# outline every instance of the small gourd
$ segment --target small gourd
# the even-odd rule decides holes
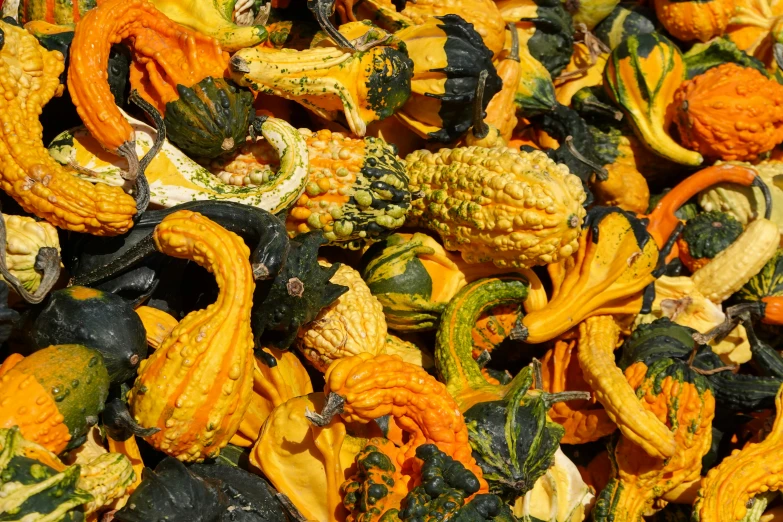
[[[741,224],[729,214],[718,212],[706,212],[688,220],[677,242],[679,257],[685,267],[692,272],[706,265],[720,252],[724,250],[739,237],[743,229]]]
[[[733,13],[734,2],[724,0],[689,1],[655,0],[654,4],[657,17],[669,33],[679,40],[686,42],[694,40],[705,42],[715,37],[722,35],[728,25]]]

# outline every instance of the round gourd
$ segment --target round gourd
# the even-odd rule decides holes
[[[24,358],[16,354],[9,357],[0,368],[0,428],[19,426],[24,437],[56,453],[79,446],[89,427],[97,423],[99,413],[103,410],[109,387],[109,378],[101,355],[98,351],[79,345],[72,344],[47,347]]]
[[[25,328],[28,347],[33,350],[56,344],[80,344],[99,351],[102,355],[112,383],[118,384],[133,377],[139,364],[147,355],[146,335],[144,325],[129,303],[119,296],[91,288],[75,286],[53,292],[42,307],[34,312],[26,322]]]
[[[722,34],[726,28],[732,15],[734,3],[721,0],[694,1],[668,0],[655,0],[655,7],[657,18],[672,35],[682,41],[698,40],[704,42]]]
[[[687,221],[682,233],[677,242],[680,260],[692,273],[704,266],[720,252],[724,250],[739,237],[743,230],[741,223],[730,215],[722,212],[705,212]]]
[[[219,78],[206,77],[195,85],[188,87],[177,85],[179,99],[166,103],[165,121],[168,139],[189,156],[201,158],[214,158],[220,155],[234,150],[245,143],[250,125],[255,115],[253,104],[254,97],[249,90],[238,86],[232,81]]]

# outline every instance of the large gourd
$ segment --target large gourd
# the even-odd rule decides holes
[[[147,360],[143,361],[129,398],[132,413],[138,423],[146,427],[158,427],[161,431],[145,439],[155,448],[184,461],[197,461],[216,456],[236,432],[249,403],[252,388],[253,338],[250,328],[250,315],[255,284],[249,260],[250,252],[240,237],[202,216],[183,209],[168,216],[155,228],[153,236],[157,250],[165,254],[194,261],[214,274],[220,291],[216,302],[205,309],[190,313],[172,330],[171,334]]]

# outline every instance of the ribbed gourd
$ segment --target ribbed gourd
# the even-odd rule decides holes
[[[372,294],[358,272],[347,265],[341,265],[330,279],[332,283],[348,287],[348,291],[343,294],[332,304],[321,310],[314,321],[301,328],[298,334],[297,345],[307,360],[320,371],[324,372],[333,361],[359,353],[367,353],[373,355],[383,353],[386,340],[387,328],[382,306]]]
[[[2,214],[6,228],[6,264],[8,269],[22,284],[28,292],[35,293],[41,284],[44,274],[35,269],[36,258],[40,249],[46,247],[55,249],[59,254],[60,246],[57,230],[50,223],[38,221],[31,217],[25,216],[8,215]]]
[[[406,158],[411,192],[422,191],[423,197],[412,202],[409,221],[412,225],[421,224],[439,233],[447,249],[459,251],[467,263],[494,262],[497,267],[526,267],[555,262],[572,254],[576,249],[581,223],[585,215],[582,204],[586,196],[580,180],[569,173],[567,167],[556,164],[541,151],[527,153],[507,148],[464,147],[455,149],[443,149],[435,153],[424,150],[412,153]]]
[[[216,302],[205,309],[192,312],[182,319],[158,349],[140,365],[139,373],[129,396],[131,411],[137,422],[145,427],[157,427],[161,430],[145,439],[155,448],[184,461],[197,461],[216,456],[238,430],[242,417],[248,406],[252,389],[253,347],[250,319],[255,284],[249,260],[250,252],[241,238],[201,215],[187,210],[180,210],[164,218],[153,232],[156,250],[170,256],[192,260],[213,273],[220,291]]]

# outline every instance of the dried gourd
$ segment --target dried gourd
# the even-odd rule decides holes
[[[243,415],[249,404],[252,390],[253,338],[250,328],[250,315],[255,282],[249,260],[250,252],[240,237],[201,215],[187,210],[180,210],[164,218],[154,231],[153,238],[157,250],[164,254],[194,261],[214,274],[220,291],[216,302],[205,309],[192,312],[183,318],[157,350],[140,365],[139,373],[129,396],[129,403],[136,422],[145,427],[159,427],[160,431],[144,439],[155,448],[184,461],[198,461],[217,454],[238,430]]]

